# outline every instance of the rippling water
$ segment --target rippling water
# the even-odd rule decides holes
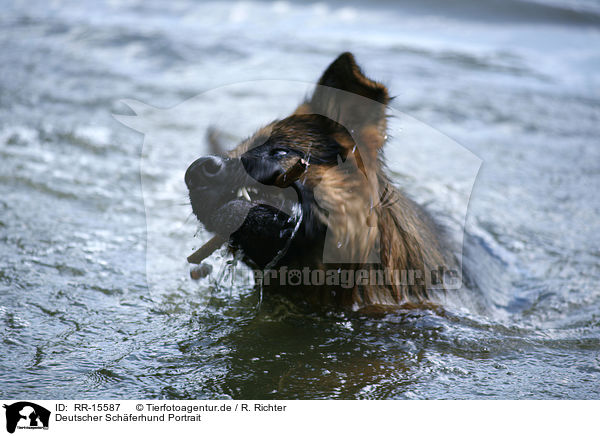
[[[496,2],[378,2],[367,8],[361,4],[270,2],[200,3],[186,0],[171,2],[8,2],[0,19],[0,379],[0,397],[65,398],[600,398],[600,146],[600,6],[596,1]],[[275,297],[261,302],[255,289],[236,280],[190,282],[185,257],[198,242],[181,176],[174,171],[175,163],[204,153],[203,127],[211,122],[227,128],[223,113],[247,110],[232,132],[240,135],[278,115],[262,96],[243,92],[212,102],[215,114],[201,112],[197,123],[164,124],[158,138],[163,147],[161,165],[143,169],[145,188],[165,194],[148,218],[139,177],[143,136],[117,122],[111,114],[131,114],[119,100],[133,98],[164,109],[219,86],[256,79],[313,81],[338,53],[352,50],[369,75],[384,81],[396,96],[393,107],[448,135],[483,160],[469,203],[465,255],[481,290],[465,292],[442,313],[415,311],[374,319],[338,314],[310,315]],[[415,198],[451,219],[456,210],[452,197],[465,174],[459,164],[450,160],[435,163],[444,177],[422,176],[408,167],[395,168],[398,180]],[[161,246],[185,246],[173,270],[148,287],[146,276],[147,235],[159,233]],[[402,131],[387,148],[390,161],[402,161]],[[299,96],[283,91],[281,99],[292,107]]]

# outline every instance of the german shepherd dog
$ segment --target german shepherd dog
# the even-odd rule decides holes
[[[386,174],[382,149],[386,142],[387,106],[391,99],[385,86],[364,76],[351,53],[342,53],[324,72],[313,93],[288,117],[266,125],[229,152],[220,152],[218,143],[209,136],[215,154],[195,160],[188,168],[185,177],[194,214],[207,230],[220,236],[233,252],[241,252],[242,260],[257,272],[265,293],[272,291],[283,292],[290,298],[306,301],[317,308],[378,312],[431,304],[440,279],[426,280],[430,272],[451,269],[453,263],[439,228],[426,212],[395,187]],[[289,282],[274,275],[273,271],[289,275]],[[351,282],[341,280],[350,272],[355,275]]]

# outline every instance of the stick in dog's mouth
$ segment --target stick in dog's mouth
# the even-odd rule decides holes
[[[193,264],[200,264],[201,262],[212,254],[226,242],[228,238],[221,235],[216,235],[201,247],[189,256],[187,258],[188,263]]]
[[[220,235],[216,235],[187,258],[188,263],[199,265],[204,260],[215,252],[215,251],[228,241],[228,237]],[[302,176],[308,167],[308,163],[304,158],[299,158],[288,170],[278,176],[273,185],[282,188],[286,188],[290,186]]]
[[[275,181],[274,185],[280,188],[286,188],[288,187],[301,177],[303,173],[307,170],[309,164],[305,159],[299,158],[288,170],[278,176]]]

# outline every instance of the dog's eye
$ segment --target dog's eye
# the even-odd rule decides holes
[[[274,157],[280,158],[285,156],[287,155],[289,151],[287,149],[279,148],[275,148],[270,151],[270,155]]]

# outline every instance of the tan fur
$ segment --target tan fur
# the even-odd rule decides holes
[[[376,271],[409,270],[420,272],[424,277],[426,271],[452,264],[445,254],[435,225],[418,207],[393,185],[385,174],[380,160],[382,148],[386,141],[386,106],[389,101],[387,89],[382,85],[367,78],[356,64],[351,54],[343,54],[325,72],[312,98],[298,107],[292,116],[264,127],[230,153],[230,157],[237,157],[246,152],[257,138],[273,136],[281,139],[306,155],[320,145],[309,141],[300,121],[312,114],[322,114],[346,128],[331,132],[331,136],[347,153],[344,165],[334,162],[328,165],[311,165],[301,180],[318,195],[318,202],[313,207],[314,215],[330,229],[335,240],[348,241],[348,248],[356,262],[349,266],[356,270],[364,268]],[[356,310],[369,310],[375,308],[397,308],[404,305],[427,304],[431,301],[431,291],[423,284],[395,284],[389,285],[370,285],[344,289],[338,287],[314,286],[302,290],[303,297],[318,306],[339,306]],[[323,265],[320,250],[314,249],[298,255],[288,268],[331,268],[337,265]],[[366,262],[372,254],[377,254],[382,262],[374,265]]]

